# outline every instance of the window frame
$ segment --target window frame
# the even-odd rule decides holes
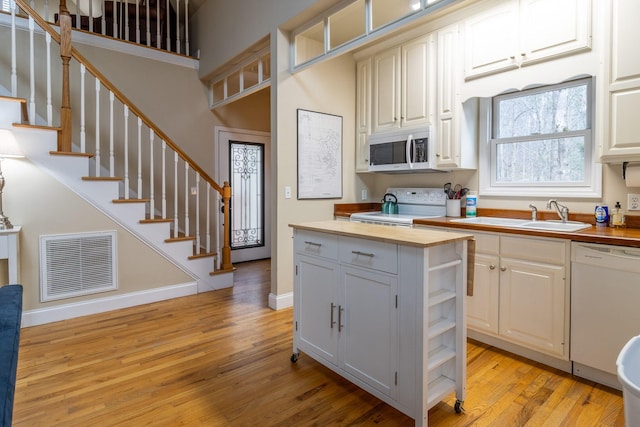
[[[479,133],[480,137],[479,162],[479,194],[490,196],[588,198],[602,198],[602,165],[596,162],[595,123],[595,78],[590,76],[565,81],[560,83],[540,86],[502,94],[480,100],[480,118]],[[587,83],[587,130],[560,132],[555,133],[504,138],[493,138],[494,130],[497,125],[497,117],[494,117],[494,102],[504,99],[544,92],[560,88],[577,86]],[[499,144],[514,142],[523,142],[535,140],[573,137],[583,135],[585,148],[585,174],[584,181],[577,183],[529,183],[525,184],[513,183],[496,183],[497,174],[496,165],[497,148]]]

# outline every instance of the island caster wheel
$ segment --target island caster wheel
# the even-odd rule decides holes
[[[457,400],[456,401],[454,407],[455,412],[458,414],[462,413],[464,410],[463,406],[462,408],[463,401]]]
[[[293,353],[290,358],[291,363],[296,363],[299,357],[299,353]]]

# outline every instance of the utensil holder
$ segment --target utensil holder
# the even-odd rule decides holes
[[[460,217],[461,215],[461,206],[460,199],[447,199],[446,202],[446,216],[449,217]]]

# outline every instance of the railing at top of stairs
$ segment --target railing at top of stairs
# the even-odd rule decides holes
[[[58,146],[59,153],[74,153],[73,140],[80,141],[74,152],[85,153],[94,148],[95,179],[118,179],[117,172],[122,174],[124,200],[149,202],[149,221],[173,221],[173,240],[193,238],[195,255],[212,253],[211,231],[212,225],[217,232],[217,209],[213,208],[218,202],[210,198],[211,189],[221,196],[224,210],[224,232],[220,270],[233,270],[230,251],[229,214],[231,191],[228,181],[221,187],[192,159],[119,90],[71,44],[71,18],[64,0],[60,1],[60,35],[24,0],[11,0],[12,31],[11,46],[11,96],[18,97],[18,89],[16,35],[16,3],[29,17],[30,47],[28,97],[30,124],[35,125],[36,111],[46,113],[46,126],[52,126],[54,115],[51,76],[50,43],[51,39],[60,45],[62,85]],[[45,32],[47,64],[46,82],[37,81],[33,65],[36,59],[34,52],[34,22]],[[47,93],[46,107],[36,104],[36,84],[47,86],[39,91]],[[76,61],[78,79],[72,80],[75,85],[72,92],[69,77],[72,58]],[[80,101],[80,118],[73,117],[71,106],[72,94]],[[109,116],[108,130],[100,124],[100,118],[106,113],[99,111],[108,102]],[[86,71],[95,78],[95,91],[86,91]],[[195,234],[190,231],[190,209],[195,209]],[[131,178],[131,164],[137,164],[137,185],[132,185],[136,180]],[[106,156],[102,156],[105,136],[109,143]],[[91,115],[87,100],[95,102],[95,112]],[[108,101],[100,95],[104,88],[108,93]],[[95,134],[92,142],[88,131],[93,127]],[[173,153],[173,159],[167,159],[167,148]],[[206,200],[203,204],[200,197],[203,188]],[[195,194],[195,203],[188,197]],[[183,198],[182,211],[178,204]],[[180,160],[183,164],[183,171],[180,170]],[[74,121],[79,122],[79,126],[73,126]],[[201,210],[206,214],[201,219]],[[122,132],[116,136],[116,129]],[[137,138],[129,138],[137,133]],[[173,195],[167,193],[172,189]]]

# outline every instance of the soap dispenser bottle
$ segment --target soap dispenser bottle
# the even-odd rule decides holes
[[[625,226],[625,216],[621,208],[619,200],[615,205],[610,216],[610,226],[616,228],[620,228]]]

